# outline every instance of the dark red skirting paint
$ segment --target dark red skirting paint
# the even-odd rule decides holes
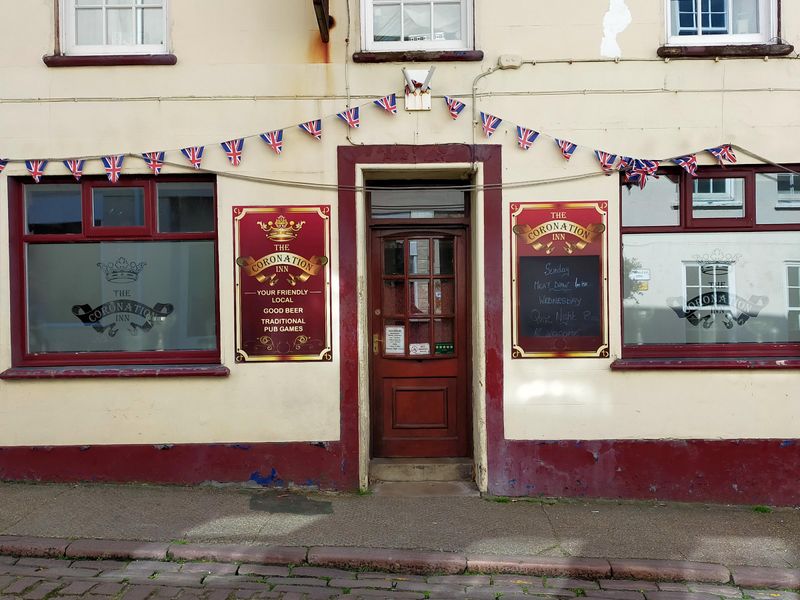
[[[504,441],[498,450],[504,457],[499,467],[489,471],[490,493],[497,495],[626,498],[746,504],[799,505],[800,498],[800,440],[674,440],[560,441]]]
[[[265,486],[283,486],[291,484],[329,489],[350,489],[356,487],[357,475],[341,461],[342,449],[340,442],[318,442],[314,443],[197,444],[157,445],[114,445],[0,448],[0,480],[63,482],[87,481],[96,482],[141,482],[171,484],[196,484],[209,481],[230,482],[252,481]]]

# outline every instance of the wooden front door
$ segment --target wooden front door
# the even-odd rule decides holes
[[[371,229],[370,264],[371,394],[373,455],[377,457],[463,457],[470,455],[469,431],[470,408],[469,351],[469,307],[466,228],[427,229],[419,227],[402,229]]]

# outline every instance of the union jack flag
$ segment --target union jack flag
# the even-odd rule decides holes
[[[7,159],[0,159],[0,172],[2,172],[8,163],[10,161]]]
[[[451,116],[454,120],[458,118],[459,114],[462,112],[466,104],[456,99],[445,96],[444,98]]]
[[[644,189],[646,185],[647,181],[647,175],[640,171],[627,171],[625,174],[625,184],[638,185],[642,189]]]
[[[497,128],[502,122],[500,118],[487,113],[481,112],[480,115],[482,123],[482,127],[485,134],[487,138],[490,138]]]
[[[646,160],[640,159],[635,159],[633,166],[633,170],[641,172],[649,176],[655,176],[656,173],[659,167],[659,161]]]
[[[85,166],[85,160],[66,160],[62,162],[71,173],[78,182],[83,174],[84,164]]]
[[[201,164],[204,150],[204,146],[198,146],[196,147],[189,147],[181,149],[181,153],[189,160],[192,166],[196,169],[200,169]]]
[[[297,126],[311,135],[318,140],[321,140],[322,134],[322,128],[321,119],[317,119],[299,125]]]
[[[732,144],[726,144],[721,146],[707,149],[707,151],[713,155],[719,162],[721,166],[724,161],[734,164],[738,161],[732,149]]]
[[[613,170],[617,155],[602,151],[595,150],[595,154],[598,160],[603,171],[608,175]]]
[[[343,121],[351,128],[360,128],[360,112],[359,107],[355,107],[344,110],[336,115]]]
[[[539,133],[533,130],[519,126],[517,126],[517,131],[518,143],[520,147],[525,150],[529,149],[535,141],[539,135]]]
[[[374,104],[392,114],[397,114],[397,109],[396,94],[393,93],[382,98],[377,100],[374,100]]]
[[[45,160],[26,160],[25,163],[26,168],[32,177],[33,177],[34,181],[38,183],[43,175],[47,165],[49,161]]]
[[[692,155],[683,156],[672,159],[672,162],[680,166],[684,169],[692,176],[696,176],[697,166],[698,168],[696,155],[692,154]]]
[[[243,149],[245,140],[243,139],[232,140],[221,143],[221,145],[229,160],[233,166],[239,166],[242,158]]]
[[[559,148],[563,157],[567,160],[569,160],[576,150],[578,145],[566,140],[555,139],[555,142]]]
[[[165,151],[160,151],[158,152],[153,152],[143,153],[142,156],[147,166],[150,168],[154,175],[159,175],[164,165]]]
[[[112,155],[110,156],[106,156],[101,159],[109,181],[115,183],[118,181],[122,170],[124,156],[120,155]]]
[[[634,161],[633,157],[621,156],[617,168],[620,171],[628,171],[633,167]]]
[[[277,155],[281,155],[283,148],[283,130],[276,130],[260,134],[260,136],[271,148]]]

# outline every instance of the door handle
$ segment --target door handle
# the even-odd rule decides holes
[[[380,352],[380,344],[384,341],[379,338],[379,334],[375,333],[374,335],[373,333],[373,341],[372,345],[373,349],[373,354],[377,356]]]

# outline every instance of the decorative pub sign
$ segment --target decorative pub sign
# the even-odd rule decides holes
[[[234,207],[234,238],[236,262],[236,362],[332,360],[330,309],[330,206],[274,206],[270,207]]]
[[[607,202],[511,203],[512,252],[512,357],[608,357],[607,319],[606,228]]]

